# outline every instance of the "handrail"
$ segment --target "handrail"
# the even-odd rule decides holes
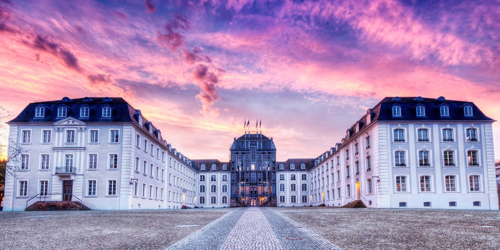
[[[38,197],[37,203],[38,202],[47,202],[47,199],[49,199],[49,201],[54,201],[52,196],[57,195],[66,195],[68,194],[60,193],[48,193],[46,194],[47,195],[37,194],[26,201],[26,208],[30,207],[29,206],[29,202],[34,199]],[[71,196],[77,199],[80,203],[81,204],[75,203],[81,208],[79,209],[83,209],[83,201],[78,197],[73,194],[71,194]],[[61,200],[60,200],[61,202],[63,201]],[[57,201],[59,201],[58,199]]]
[[[360,197],[362,200],[363,198],[366,203],[365,206],[368,206],[369,204],[369,203],[366,197],[364,197],[361,193],[360,191]]]
[[[30,201],[35,198],[39,196],[41,194],[36,194],[36,195],[32,197],[26,201],[26,209],[28,206],[29,201]]]

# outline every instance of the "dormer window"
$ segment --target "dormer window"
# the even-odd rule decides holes
[[[212,170],[215,171],[216,169],[216,164],[212,164]]]
[[[80,110],[80,117],[84,118],[88,118],[89,116],[89,107],[81,107]]]
[[[301,166],[301,170],[305,170],[306,168],[305,164],[302,163]]]
[[[449,115],[449,107],[447,106],[441,106],[440,109],[440,116],[443,117],[448,117]]]
[[[139,125],[142,127],[143,125],[143,120],[141,115],[139,115],[138,120]]]
[[[416,109],[416,113],[417,117],[425,117],[425,107],[423,106],[417,106]]]
[[[206,170],[205,165],[206,164],[202,164],[200,167],[201,172],[202,171],[205,171]]]
[[[67,117],[67,108],[65,107],[59,107],[57,111],[57,117]]]
[[[111,116],[112,110],[111,112],[111,107],[105,107],[103,108],[102,109],[102,117],[105,118],[110,118]]]
[[[292,162],[292,164],[290,164],[290,168],[291,170],[295,170],[295,166]]]
[[[401,117],[401,107],[399,106],[393,106],[392,109],[392,116],[395,117]]]
[[[473,115],[473,111],[472,106],[465,106],[464,109],[464,115],[468,117],[472,117]]]
[[[280,170],[284,170],[284,164],[280,164],[279,167]]]
[[[35,117],[38,118],[43,118],[45,115],[45,108],[43,107],[37,107],[35,110]]]

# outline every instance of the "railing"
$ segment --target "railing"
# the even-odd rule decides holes
[[[69,195],[74,198],[80,202],[80,204],[76,203],[74,203],[80,207],[80,209],[83,209],[83,201],[79,198],[73,194],[54,193],[50,193],[48,194],[37,194],[26,201],[26,208],[27,208],[37,202],[49,202],[54,201],[63,202],[63,200],[64,196],[68,196]],[[59,199],[54,199],[53,196],[59,196],[60,194],[61,198]],[[70,200],[73,201],[75,200]]]
[[[56,167],[56,174],[76,174],[76,169],[77,171],[76,167],[71,167],[65,166],[67,167]]]
[[[364,197],[360,192],[360,197],[362,201],[365,205],[366,206],[368,207],[370,205],[368,199],[367,201],[366,197]]]

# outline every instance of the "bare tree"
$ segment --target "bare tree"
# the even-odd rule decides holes
[[[8,133],[8,127],[5,122],[12,116],[12,112],[10,112],[4,107],[0,105],[0,133],[1,141],[8,142],[8,145],[0,144],[0,152],[7,153],[7,157],[5,165],[5,178],[9,175],[16,178],[15,172],[19,170],[21,166],[21,154],[27,152],[27,150],[21,147],[21,145],[16,141],[9,138]]]

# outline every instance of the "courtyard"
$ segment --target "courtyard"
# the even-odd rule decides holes
[[[369,249],[500,249],[500,211],[445,210],[345,209],[323,207],[305,208],[250,208],[168,210],[88,211],[17,212],[7,213],[0,213],[0,249],[169,249]]]

